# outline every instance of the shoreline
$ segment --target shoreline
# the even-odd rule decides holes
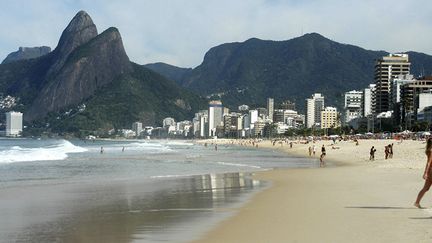
[[[330,166],[323,168],[278,169],[256,173],[254,179],[269,181],[272,186],[258,193],[232,216],[209,231],[200,239],[193,242],[429,242],[432,238],[432,233],[428,228],[432,213],[431,209],[415,209],[413,203],[424,182],[421,176],[425,164],[424,145],[423,141],[404,141],[400,143],[394,140],[360,140],[358,147],[351,141],[336,142],[337,149],[331,149],[331,141],[320,141],[316,143],[318,149],[324,143],[327,148],[326,160]],[[270,141],[259,142],[259,148],[272,148],[290,155],[309,158],[307,151],[309,144],[294,144],[291,150],[287,144],[272,146]],[[384,160],[384,148],[389,142],[394,144],[395,154],[393,159]],[[376,161],[369,161],[369,150],[372,143],[377,148]],[[430,191],[421,202],[425,206],[431,206]]]

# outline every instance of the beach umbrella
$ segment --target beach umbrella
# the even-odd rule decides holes
[[[373,135],[373,133],[369,132],[367,133],[365,134],[367,135]]]
[[[422,135],[425,136],[430,136],[432,134],[429,132],[423,132]]]

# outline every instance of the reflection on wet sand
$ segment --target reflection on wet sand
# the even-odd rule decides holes
[[[94,242],[167,241],[176,242],[189,240],[196,237],[205,230],[215,224],[224,217],[229,215],[232,211],[224,209],[233,207],[249,194],[243,193],[262,186],[259,181],[252,180],[248,174],[238,173],[229,173],[218,175],[207,175],[184,178],[170,179],[161,179],[142,181],[121,181],[88,185],[58,185],[52,188],[45,186],[37,189],[29,187],[28,199],[37,194],[39,198],[32,203],[14,204],[12,198],[7,198],[8,203],[3,204],[0,200],[0,211],[12,210],[13,214],[9,214],[8,218],[14,226],[4,227],[7,223],[0,223],[0,238],[11,241],[26,242]],[[51,214],[48,218],[41,214]],[[47,193],[51,188],[56,190]],[[6,197],[14,195],[6,193]],[[15,200],[24,200],[22,197]],[[31,211],[37,213],[27,213]]]

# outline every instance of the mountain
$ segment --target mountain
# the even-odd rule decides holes
[[[326,97],[326,105],[332,105],[341,108],[343,104],[343,93],[350,90],[365,88],[368,84],[373,83],[374,67],[375,60],[389,53],[382,51],[372,51],[351,45],[338,43],[316,33],[310,33],[294,39],[283,41],[270,41],[253,38],[241,43],[228,43],[211,48],[205,55],[203,62],[176,82],[182,86],[206,96],[221,97],[224,104],[233,108],[241,104],[264,105],[266,97],[274,97],[278,103],[286,99],[296,102],[299,110],[305,112],[305,99],[315,92],[322,92]],[[420,53],[408,52],[412,65],[412,72],[417,75],[432,72],[432,56]]]
[[[148,68],[162,75],[167,78],[175,81],[182,80],[192,71],[192,68],[183,68],[160,62],[156,63],[153,63],[144,65],[144,67]]]
[[[47,46],[42,46],[40,47],[19,47],[18,51],[10,53],[2,62],[1,64],[2,64],[23,60],[35,58],[45,55],[51,52],[51,48]]]
[[[192,118],[194,112],[205,106],[204,100],[180,87],[172,81],[144,67],[131,62],[126,54],[119,31],[115,28],[111,27],[99,34],[90,16],[85,11],[80,11],[71,21],[62,34],[56,48],[48,54],[34,59],[24,60],[0,65],[0,97],[8,95],[18,98],[19,104],[16,108],[23,111],[25,120],[36,126],[47,126],[55,131],[78,132],[82,130],[90,130],[130,127],[132,122],[141,121],[148,125],[160,124],[162,119],[168,115],[178,119]]]

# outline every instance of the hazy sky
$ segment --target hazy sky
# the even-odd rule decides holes
[[[36,46],[47,45],[54,49],[63,30],[78,10],[84,10],[90,14],[98,29],[99,33],[111,26],[117,27],[121,33],[127,54],[132,61],[142,64],[160,61],[183,67],[195,67],[201,63],[205,53],[209,48],[227,42],[244,41],[252,37],[263,39],[286,40],[311,32],[316,32],[338,42],[357,45],[367,49],[395,52],[412,50],[432,54],[432,0],[409,1],[405,0],[361,0],[355,1],[343,0],[216,0],[72,0],[0,0],[0,24],[0,61],[10,52],[17,50],[19,46]]]

